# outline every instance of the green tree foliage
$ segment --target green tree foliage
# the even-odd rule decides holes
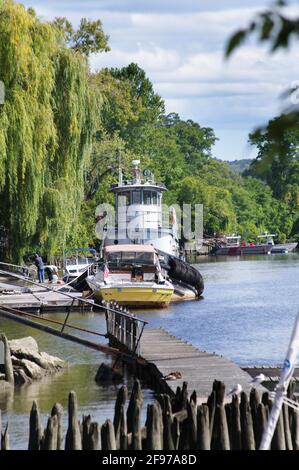
[[[0,3],[0,79],[4,82],[6,91],[6,101],[0,108],[0,177],[1,205],[0,212],[2,229],[8,242],[6,255],[15,259],[35,246],[47,253],[51,253],[62,246],[73,227],[83,194],[83,179],[84,169],[88,161],[96,114],[96,97],[91,95],[88,83],[88,67],[84,57],[61,45],[57,31],[52,25],[39,21],[30,9],[29,13],[23,6],[8,0]]]
[[[109,36],[105,35],[102,28],[102,24],[100,20],[90,21],[85,18],[82,18],[78,29],[74,31],[72,24],[64,17],[56,17],[52,24],[61,34],[66,44],[68,44],[73,50],[85,55],[88,56],[93,53],[100,52],[108,52],[110,49],[108,45]]]

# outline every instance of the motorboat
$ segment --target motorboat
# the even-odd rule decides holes
[[[276,253],[288,253],[289,251],[293,251],[296,247],[298,243],[276,244],[275,246],[274,240],[275,234],[265,232],[257,237],[257,243],[241,241],[241,236],[233,234],[226,236],[224,241],[221,245],[217,245],[211,250],[211,254],[216,255],[234,256],[247,255],[268,255]]]
[[[97,262],[99,258],[98,257],[95,248],[72,248],[64,250],[64,259],[63,266],[64,264],[63,281],[69,283],[77,279],[85,272],[87,272],[89,267]]]
[[[121,245],[106,246],[104,250],[102,263],[99,266],[96,274],[87,277],[86,281],[97,299],[109,302],[115,302],[120,305],[127,305],[135,307],[143,306],[162,307],[167,306],[171,300],[174,290],[173,284],[163,276],[158,254],[154,247],[150,245],[121,244]]]

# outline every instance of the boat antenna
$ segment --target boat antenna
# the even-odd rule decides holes
[[[123,183],[123,176],[121,162],[121,153],[120,148],[118,152],[118,156],[119,172],[119,185],[120,187]]]

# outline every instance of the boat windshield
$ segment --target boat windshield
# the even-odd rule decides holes
[[[108,265],[115,268],[126,267],[135,265],[144,266],[154,266],[154,253],[148,252],[124,252],[118,251],[120,252],[115,252],[109,253],[107,257]]]

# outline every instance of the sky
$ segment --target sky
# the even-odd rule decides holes
[[[28,0],[21,2],[27,6],[32,6],[41,19],[49,20],[59,16],[66,16],[76,27],[82,17],[102,20],[104,32],[109,35],[110,52],[91,55],[90,63],[93,70],[98,70],[104,67],[123,67],[134,61],[146,71],[147,75],[153,83],[155,91],[165,99],[166,111],[179,113],[182,119],[192,119],[204,127],[213,127],[218,140],[213,150],[213,157],[229,160],[255,157],[255,150],[248,145],[248,133],[279,113],[282,109],[281,94],[299,79],[298,63],[299,51],[294,48],[289,51],[271,55],[253,40],[245,44],[228,60],[224,60],[224,50],[225,44],[230,35],[242,26],[246,26],[255,13],[265,9],[270,0],[74,0]]]

